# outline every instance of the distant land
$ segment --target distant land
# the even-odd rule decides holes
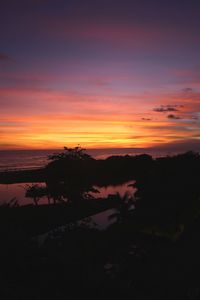
[[[149,148],[110,148],[86,149],[86,152],[96,159],[103,159],[110,156],[117,155],[137,155],[145,153],[155,157],[170,155],[170,156],[179,153],[190,151],[200,152],[200,140],[183,141],[171,143]],[[8,170],[13,169],[31,169],[40,167],[45,165],[48,161],[48,156],[55,152],[62,152],[63,148],[58,149],[33,149],[35,150],[27,149],[17,149],[0,150],[0,171]]]

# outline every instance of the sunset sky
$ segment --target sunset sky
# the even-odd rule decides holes
[[[200,1],[196,0],[136,0],[24,0],[7,0],[0,3],[0,149],[47,148],[55,148],[80,145],[87,148],[126,147],[142,147],[165,146],[181,144],[191,148],[199,147],[200,141]]]

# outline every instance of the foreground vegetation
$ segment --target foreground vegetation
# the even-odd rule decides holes
[[[65,148],[64,153],[52,155],[49,164],[41,170],[12,173],[0,174],[0,182],[31,182],[26,188],[27,197],[32,197],[34,205],[26,207],[17,207],[14,200],[0,208],[0,232],[2,244],[1,248],[2,266],[1,270],[3,287],[0,291],[0,295],[2,299],[72,299],[76,299],[81,291],[83,297],[94,299],[102,299],[121,296],[126,299],[199,299],[200,295],[200,281],[196,273],[199,269],[200,261],[199,255],[200,247],[199,233],[200,229],[200,154],[189,152],[171,157],[166,157],[154,159],[148,155],[130,156],[116,156],[101,160],[96,160],[87,155],[82,148],[78,147],[74,149]],[[135,187],[138,189],[134,196],[121,198],[116,194],[105,199],[93,200],[94,185],[101,186],[125,182],[136,179]],[[111,225],[105,230],[100,230],[88,222],[80,223],[79,219],[107,209],[112,207],[116,211],[109,217],[115,219],[115,223]],[[50,205],[40,206],[40,197],[48,196]],[[37,235],[53,229],[41,240]],[[57,227],[70,222],[72,226]],[[45,182],[45,185],[38,185],[33,182]]]

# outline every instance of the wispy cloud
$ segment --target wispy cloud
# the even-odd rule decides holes
[[[193,89],[189,87],[185,87],[187,88],[183,88],[182,91],[185,93],[192,93],[193,91]]]
[[[151,121],[153,119],[149,118],[141,118],[141,120],[146,121]]]
[[[11,57],[4,53],[0,52],[0,61],[12,61],[13,59]]]
[[[169,119],[173,119],[175,120],[182,119],[178,116],[173,114],[169,114],[167,117]]]
[[[175,112],[180,110],[178,108],[181,106],[177,105],[162,105],[159,107],[157,107],[152,110],[156,112],[162,112],[160,113],[167,112]]]
[[[200,151],[200,139],[196,138],[195,139],[195,135],[194,137],[184,139],[183,137],[182,139],[172,142],[166,143],[162,145],[155,147],[155,149],[162,149],[166,151],[175,151],[179,152],[192,151]]]

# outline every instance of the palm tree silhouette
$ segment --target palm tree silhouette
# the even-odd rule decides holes
[[[115,208],[115,212],[108,217],[110,219],[108,220],[115,219],[116,219],[116,222],[121,223],[126,219],[128,218],[128,217],[133,211],[134,206],[135,198],[127,192],[122,196],[118,193],[116,193],[115,198],[117,202],[117,207]]]

